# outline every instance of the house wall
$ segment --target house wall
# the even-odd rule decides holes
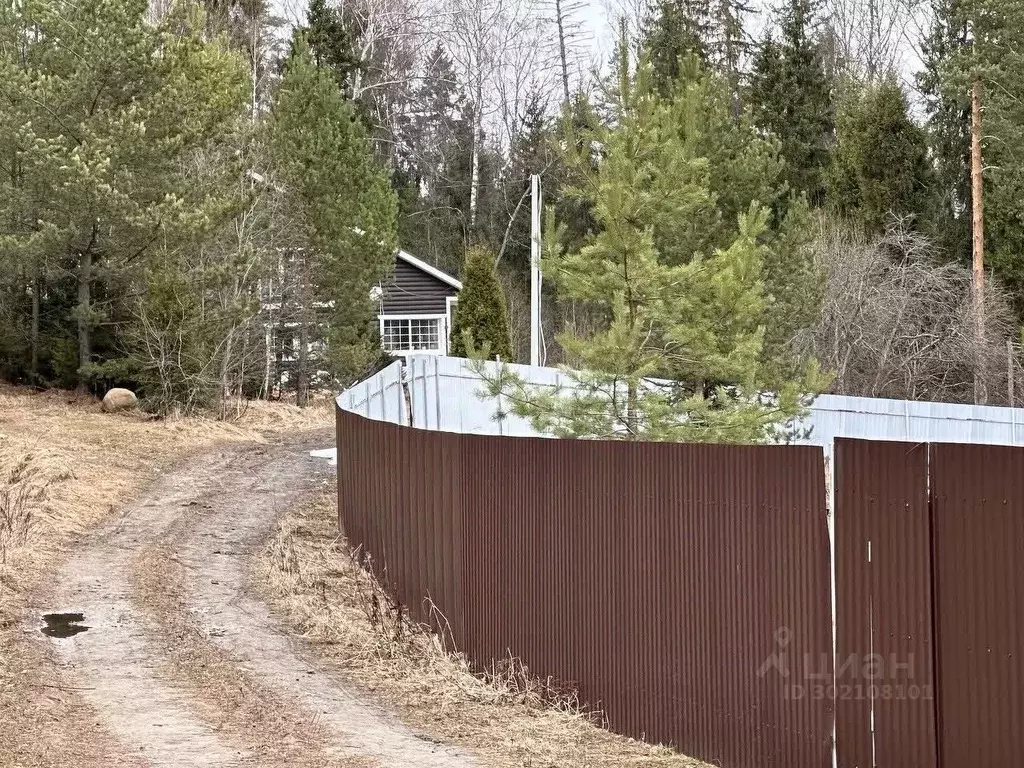
[[[445,315],[448,309],[447,298],[457,296],[458,292],[455,288],[411,265],[397,258],[391,283],[384,286],[381,314],[401,316],[418,315]]]

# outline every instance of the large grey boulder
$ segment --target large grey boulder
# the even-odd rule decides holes
[[[130,409],[136,406],[138,402],[136,395],[130,390],[122,388],[115,388],[108,391],[103,399],[101,407],[103,412],[112,412]]]

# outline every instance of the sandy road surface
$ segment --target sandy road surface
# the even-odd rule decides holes
[[[88,630],[61,639],[34,632],[37,643],[53,644],[65,679],[78,688],[128,755],[151,766],[244,766],[255,765],[464,766],[479,764],[464,753],[417,737],[393,718],[371,705],[341,679],[319,667],[276,623],[266,606],[247,591],[247,557],[263,541],[280,512],[323,483],[331,470],[326,462],[309,458],[308,451],[326,444],[330,435],[324,432],[265,446],[235,446],[208,453],[167,474],[76,552],[61,570],[52,610],[82,613]],[[224,687],[233,689],[231,700],[218,700],[216,692],[197,684],[214,666]],[[246,716],[233,717],[227,708]]]

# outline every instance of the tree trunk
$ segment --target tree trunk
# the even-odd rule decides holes
[[[222,416],[226,415],[226,410],[231,397],[231,384],[230,380],[231,362],[231,357],[233,353],[233,345],[235,330],[233,326],[228,332],[224,347],[224,351],[221,364],[220,379],[221,403],[221,409]]]
[[[480,165],[479,131],[474,126],[472,147],[471,176],[470,211],[470,227],[475,228],[478,202],[478,193]]]
[[[565,28],[565,21],[562,8],[562,0],[555,0],[555,8],[559,47],[561,72],[561,76],[563,91],[564,104],[567,106],[570,101],[570,95]]]
[[[301,301],[296,376],[296,404],[301,407],[308,406],[310,378],[308,367],[309,363],[308,349],[309,345],[309,328],[313,317],[308,255],[304,253],[302,259],[301,282]]]
[[[877,72],[875,60],[875,38],[877,26],[877,13],[876,0],[869,0],[868,7],[869,11],[868,34],[867,57],[867,78],[869,82],[874,82]]]
[[[284,278],[284,263],[283,256],[279,250],[278,259],[278,281],[280,294],[277,326],[274,343],[276,363],[274,374],[274,389],[278,398],[283,398],[283,383],[284,341],[288,332],[286,318],[290,315],[286,310],[287,303],[290,299],[289,287]]]
[[[284,340],[287,329],[284,319],[284,314],[282,313],[279,318],[274,341],[275,366],[274,373],[274,384],[273,389],[275,393],[275,397],[279,399],[283,397]]]
[[[270,400],[270,387],[274,353],[273,346],[273,308],[268,308],[266,320],[264,326],[265,347],[264,352],[264,370],[263,381],[260,395],[262,399]],[[272,306],[273,296],[273,278],[268,280],[268,287],[266,293],[264,293],[261,280],[259,290],[260,301],[264,301],[264,295],[268,307]]]
[[[259,67],[262,57],[259,48],[259,40],[260,20],[258,17],[252,20],[251,31],[251,54],[250,61],[251,69],[250,114],[250,119],[255,125],[258,117],[259,79]]]
[[[636,384],[631,380],[627,386],[627,427],[629,440],[639,440],[640,438],[638,423],[639,408],[638,403],[638,390]]]
[[[39,345],[40,323],[40,300],[41,280],[38,265],[36,265],[32,283],[31,326],[30,342],[31,346],[31,358],[30,371],[33,384],[39,384]]]
[[[301,407],[305,407],[308,403],[309,397],[308,346],[309,333],[305,317],[299,328],[298,351],[298,358],[296,372],[296,404]]]
[[[474,121],[472,141],[471,179],[470,202],[470,224],[471,228],[475,227],[477,215],[480,168],[480,157],[482,133],[482,83],[478,82],[475,95],[476,101],[474,105]]]
[[[91,248],[87,248],[80,253],[77,296],[78,300],[77,310],[78,314],[77,323],[78,357],[79,366],[78,375],[78,391],[84,394],[87,390],[87,380],[85,376],[85,369],[91,362],[92,355],[91,346],[91,329],[89,316],[91,308],[91,287],[93,260]]]
[[[974,79],[971,91],[971,156],[972,208],[972,252],[973,258],[972,281],[972,296],[973,300],[975,355],[974,387],[976,404],[985,404],[987,397],[983,372],[982,347],[984,339],[984,238],[983,215],[983,173],[981,143],[981,97],[982,85],[980,79]]]

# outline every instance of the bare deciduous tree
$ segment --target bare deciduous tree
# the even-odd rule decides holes
[[[832,390],[836,394],[973,403],[975,373],[985,381],[993,404],[1009,402],[1010,380],[1020,380],[1019,359],[1013,340],[1015,325],[1012,312],[999,286],[991,283],[985,292],[986,336],[980,341],[974,332],[970,269],[944,260],[930,240],[896,223],[885,236],[875,240],[823,223],[815,244],[817,262],[826,276],[825,296],[818,324],[799,337],[796,344],[835,374]]]
[[[461,81],[465,83],[471,104],[474,124],[471,152],[470,226],[475,225],[479,198],[480,162],[486,127],[497,128],[497,143],[507,145],[515,134],[525,101],[536,84],[552,71],[551,66],[544,66],[540,41],[544,25],[532,3],[515,0],[446,0],[443,7],[445,24],[437,36],[451,56]]]
[[[565,105],[571,101],[572,79],[581,68],[584,57],[584,47],[588,38],[579,15],[586,10],[588,4],[583,0],[545,0],[545,6],[549,17],[548,21],[554,27],[555,37],[547,36],[554,48],[553,54],[556,61],[561,89],[561,99]]]
[[[827,0],[824,10],[836,56],[843,67],[859,78],[872,80],[903,69],[904,58],[919,45],[919,31],[918,24],[924,4],[916,0]]]

